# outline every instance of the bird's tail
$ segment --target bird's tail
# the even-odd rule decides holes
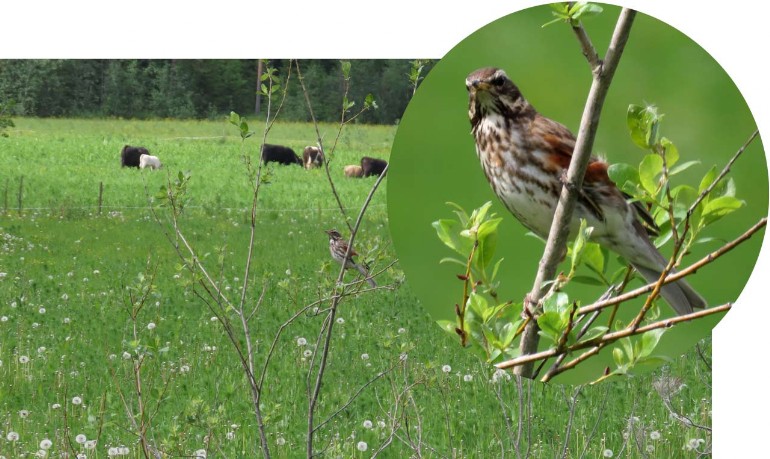
[[[370,277],[367,268],[362,265],[362,264],[357,263],[356,262],[355,267],[365,278],[369,285],[373,288],[377,286],[376,282]]]
[[[661,287],[660,294],[679,315],[685,315],[693,312],[693,309],[701,309],[707,306],[705,299],[699,294],[683,279],[665,284]],[[650,283],[655,282],[660,278],[662,270],[657,270],[641,266],[634,265],[637,271]]]

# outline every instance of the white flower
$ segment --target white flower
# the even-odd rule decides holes
[[[61,408],[61,404],[57,403],[55,403],[50,407],[55,410],[56,410]]]
[[[96,275],[100,274],[100,271],[98,269],[94,269],[96,270],[93,270],[93,274]]]
[[[471,382],[473,380],[473,376],[470,374],[465,374],[463,378],[464,382]]]
[[[298,346],[303,346],[307,345],[307,340],[303,337],[301,337],[296,340]]]
[[[444,365],[443,367],[442,365],[442,370],[444,373],[448,373],[451,372],[451,366],[449,365]]]
[[[78,396],[76,396],[72,398],[72,404],[75,405],[81,405],[82,403],[82,398]]]
[[[149,322],[147,325],[147,329],[150,330],[152,330],[156,328],[156,324],[153,322]]]
[[[492,377],[492,383],[496,383],[502,379],[505,378],[506,380],[510,380],[511,378],[510,374],[506,371],[502,369],[497,369],[494,373]]]
[[[402,362],[407,360],[408,356],[408,354],[406,353],[401,353],[399,357],[399,358]]]
[[[96,440],[89,440],[85,443],[84,447],[91,450],[95,449],[97,443]]]
[[[118,454],[122,455],[126,455],[130,454],[130,450],[128,447],[122,446],[118,448]]]
[[[402,327],[398,329],[398,334],[402,334],[406,332],[406,329]]]
[[[71,320],[71,319],[67,317],[68,318],[64,318],[63,321],[65,324],[69,324]]]
[[[367,429],[371,429],[373,426],[372,422],[369,420],[365,420],[363,423],[363,427]]]
[[[313,353],[312,350],[308,349],[307,349],[303,352],[303,356],[306,358],[311,357]]]
[[[368,447],[367,443],[363,441],[359,441],[357,445],[357,449],[362,452],[367,451]]]
[[[14,442],[18,440],[19,439],[19,435],[18,433],[14,431],[11,431],[7,433],[6,437],[8,441]]]
[[[38,354],[41,354],[45,352],[46,351],[46,347],[42,346],[37,349]]]
[[[287,269],[285,272],[286,276],[291,276],[292,273],[290,269]]]
[[[196,451],[195,451],[194,455],[196,459],[206,459],[207,455],[206,450],[204,449],[200,449]]]
[[[369,355],[367,353],[363,353],[361,356],[362,361],[363,360],[367,360],[369,359]]]
[[[61,298],[63,301],[67,301],[68,299],[68,295],[69,294],[66,293],[62,294]]]
[[[284,445],[286,442],[286,440],[281,436],[276,439],[276,444],[280,446]]]
[[[609,449],[605,449],[603,452],[603,457],[608,458],[612,458],[614,455],[613,451]]]
[[[113,456],[117,456],[119,453],[118,448],[116,447],[110,447],[108,450],[108,456],[113,457]]]
[[[52,441],[49,439],[44,439],[40,442],[39,446],[42,450],[46,450],[50,449],[52,445]]]
[[[28,417],[30,413],[28,410],[24,409],[18,412],[19,416],[23,419],[27,418]]]
[[[87,459],[87,455],[84,453],[78,453],[76,457],[76,459]]]
[[[47,450],[43,449],[41,449],[36,452],[34,457],[39,458],[44,458],[48,456]]]
[[[652,431],[650,434],[650,439],[653,440],[657,440],[661,438],[661,435],[659,431]]]
[[[341,325],[344,324],[345,320],[341,317],[340,317],[336,319],[336,322]]]
[[[189,372],[190,371],[190,367],[187,365],[182,365],[180,368],[180,372],[184,374]]]
[[[229,440],[233,440],[235,437],[235,433],[232,431],[228,431],[226,434],[226,439]]]
[[[28,363],[29,361],[30,360],[28,356],[23,355],[19,357],[19,363],[24,364]]]
[[[40,315],[41,314],[45,314],[46,313],[46,309],[44,307],[40,307],[38,311]]]
[[[122,355],[122,357],[124,360],[128,360],[132,358],[131,354],[126,351],[124,351]]]
[[[8,321],[8,317],[7,316],[3,316],[1,317],[0,318],[0,322],[6,322]]]
[[[85,444],[87,440],[87,438],[85,434],[78,434],[75,438],[76,442],[80,444]]]
[[[380,420],[378,422],[378,427],[380,428],[384,428],[386,427],[386,423],[384,421]]]
[[[213,315],[210,319],[210,321],[215,322],[218,320],[218,317],[214,316]]]

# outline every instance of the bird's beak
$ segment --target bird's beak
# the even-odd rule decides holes
[[[331,230],[323,230],[323,233],[324,231],[327,235],[331,235]]]

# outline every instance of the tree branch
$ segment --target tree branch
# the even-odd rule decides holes
[[[570,223],[577,196],[577,190],[581,189],[583,180],[590,156],[603,104],[623,50],[628,38],[636,11],[625,8],[621,12],[607,52],[605,61],[598,71],[593,71],[593,81],[582,117],[571,162],[555,213],[546,246],[533,287],[527,298],[530,304],[525,304],[526,313],[533,315],[530,305],[537,305],[543,295],[543,287],[546,282],[554,277],[557,266],[564,254],[569,233]],[[535,353],[539,343],[538,327],[536,320],[530,320],[522,335],[520,347],[522,356]],[[515,368],[515,373],[520,376],[531,377],[533,370],[532,363]]]

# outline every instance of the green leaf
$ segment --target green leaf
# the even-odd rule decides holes
[[[633,104],[629,106],[627,114],[627,124],[633,142],[640,147],[644,149],[651,149],[658,141],[658,124],[661,117],[658,113],[656,106],[648,106],[644,107]]]
[[[468,238],[464,238],[459,235],[460,231],[460,224],[455,220],[442,219],[432,223],[432,227],[436,228],[439,239],[448,247],[463,256],[468,258],[474,243]]]
[[[641,347],[638,356],[642,358],[650,355],[655,349],[660,339],[667,329],[661,328],[659,329],[651,330],[642,334],[641,341]]]
[[[486,321],[486,317],[488,313],[488,303],[486,299],[483,295],[478,294],[474,292],[471,292],[467,301],[467,308],[469,309],[484,322]]]
[[[597,326],[590,329],[586,332],[581,340],[581,342],[589,341],[593,339],[597,338],[605,334],[610,328],[606,326]]]
[[[731,196],[721,196],[709,201],[704,207],[702,217],[704,225],[712,223],[733,212],[744,205],[745,202]]]
[[[559,314],[563,314],[569,309],[570,303],[569,298],[567,294],[563,292],[556,292],[545,299],[543,303],[543,310],[546,312],[554,312]]]
[[[603,273],[605,268],[605,256],[601,247],[596,243],[589,242],[583,251],[582,260],[584,264],[597,273]]]
[[[240,123],[240,117],[237,112],[231,111],[229,118],[229,122],[234,125],[239,127]]]
[[[620,163],[609,165],[608,174],[611,180],[619,187],[625,190],[624,185],[627,183],[636,184],[640,183],[639,172],[637,168],[628,164]]]
[[[658,181],[656,178],[662,171],[663,161],[661,157],[655,154],[650,154],[645,156],[639,166],[639,176],[641,185],[649,194],[654,196],[656,194],[658,187]]]
[[[439,262],[439,264],[448,263],[454,263],[464,267],[466,266],[466,262],[463,261],[456,258],[448,257],[443,257]]]
[[[599,5],[591,3],[581,2],[576,2],[576,5],[572,9],[571,13],[572,20],[581,20],[581,19],[600,14],[603,10]]]
[[[707,189],[715,179],[717,175],[716,166],[712,166],[712,167],[704,176],[701,181],[699,185],[698,192],[701,193]]]
[[[665,156],[667,169],[671,169],[676,163],[679,159],[679,153],[677,148],[670,140],[663,136],[660,141],[661,146],[665,149]]]
[[[683,163],[669,169],[669,176],[672,176],[680,173],[686,170],[695,165],[700,164],[700,161],[690,161]]]
[[[540,329],[539,334],[544,337],[556,343],[567,324],[563,322],[561,315],[555,312],[545,312],[538,317],[537,322]]]
[[[624,355],[623,351],[619,348],[615,347],[612,352],[613,356],[613,359],[616,365],[616,366],[621,367],[624,363]]]
[[[604,286],[605,284],[603,281],[594,277],[578,275],[579,276],[573,276],[571,280],[575,282],[587,285]]]
[[[344,79],[348,80],[350,78],[351,62],[349,61],[341,61],[341,66]]]

